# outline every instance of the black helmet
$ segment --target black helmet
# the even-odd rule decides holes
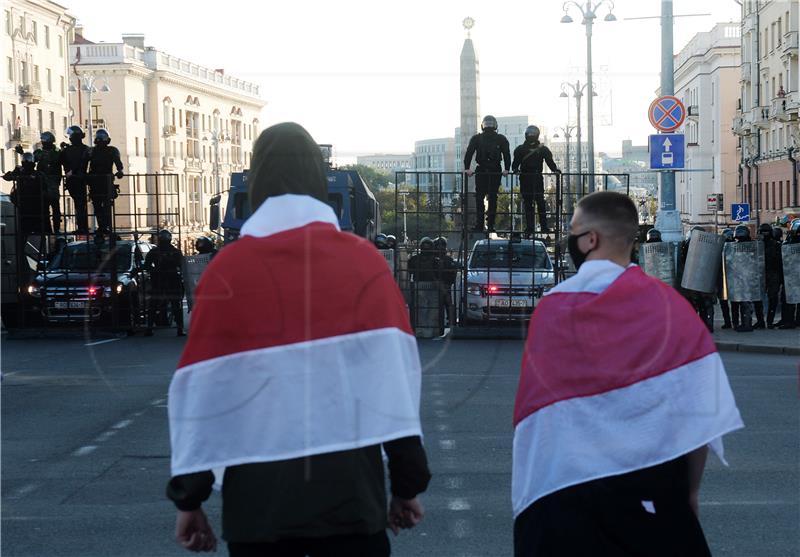
[[[776,226],[774,227],[773,227],[771,232],[773,240],[781,241],[783,237],[783,230],[781,227]]]
[[[726,228],[722,230],[721,234],[725,239],[725,241],[733,241],[734,239],[734,233],[733,229],[729,228]]]
[[[759,227],[759,234],[764,235],[771,236],[772,232],[772,227],[770,224],[766,223],[762,223]]]
[[[433,242],[435,248],[439,250],[445,250],[447,247],[447,240],[445,237],[441,236],[436,238]]]
[[[387,235],[387,246],[390,250],[395,248],[397,244],[397,240],[396,236],[392,235]]]
[[[495,117],[491,115],[486,115],[483,119],[481,123],[481,129],[483,130],[488,129],[492,129],[496,131],[498,129],[498,125],[497,121]]]
[[[212,240],[209,238],[204,236],[200,236],[195,241],[195,248],[198,253],[203,254],[212,253],[214,246]]]
[[[653,228],[647,231],[647,238],[646,243],[662,242],[662,235],[660,230]]]
[[[77,139],[81,139],[85,138],[85,134],[79,125],[73,125],[66,128],[65,134],[69,139],[73,139],[73,135]]]
[[[426,236],[422,238],[419,242],[419,248],[422,250],[430,250],[434,248],[434,244],[432,239],[431,238]]]
[[[388,245],[387,236],[382,233],[376,235],[374,242],[376,247],[379,249],[388,249]]]
[[[26,152],[22,154],[21,161],[23,164],[26,163],[33,163],[35,162],[35,158],[32,152]]]
[[[49,131],[45,131],[40,134],[40,141],[44,144],[51,144],[55,143],[56,139],[53,133]]]
[[[531,138],[535,141],[538,141],[540,136],[540,130],[537,126],[533,125],[529,125],[525,131],[525,139]]]
[[[163,229],[158,232],[158,242],[159,244],[163,243],[167,244],[172,242],[172,235],[170,231],[166,229]]]
[[[110,143],[110,137],[106,129],[101,128],[96,131],[94,141],[96,145],[101,143],[107,145]]]
[[[737,225],[734,230],[734,238],[738,240],[745,241],[750,241],[750,233],[749,228],[745,225]]]
[[[800,218],[796,218],[791,222],[789,226],[789,230],[794,233],[800,233]]]

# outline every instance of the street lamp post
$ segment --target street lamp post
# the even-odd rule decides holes
[[[202,138],[205,143],[210,141],[214,149],[214,166],[215,188],[215,194],[221,194],[219,159],[219,147],[220,143],[224,143],[230,140],[230,137],[224,132],[222,131],[212,130],[209,135]]]
[[[69,90],[71,92],[75,92],[79,94],[82,91],[86,93],[88,98],[88,119],[87,134],[91,139],[93,132],[92,103],[93,93],[102,92],[104,93],[112,91],[106,80],[104,83],[99,89],[94,85],[97,79],[95,75],[87,73],[83,73],[82,76],[78,77],[78,86],[70,85]]]
[[[567,88],[572,91],[572,96],[576,99],[577,117],[576,134],[577,132],[577,173],[583,173],[582,160],[582,139],[581,116],[581,109],[582,99],[584,92],[587,88],[589,84],[582,84],[579,80],[575,83],[562,83],[562,90],[560,96],[562,98],[567,98],[570,96],[567,92]],[[593,160],[592,144],[589,145],[590,153],[590,164],[586,164],[591,175],[595,169],[590,165]],[[593,191],[593,177],[590,186],[590,192]]]
[[[560,23],[572,23],[573,19],[568,14],[570,7],[576,7],[583,18],[582,22],[586,27],[587,53],[587,75],[588,97],[587,103],[588,137],[588,168],[589,174],[595,174],[594,149],[594,137],[593,104],[594,89],[592,73],[592,51],[591,44],[593,23],[596,18],[598,9],[604,4],[608,4],[609,11],[603,20],[609,22],[617,21],[613,13],[614,5],[613,0],[587,1],[583,4],[570,0],[563,4],[564,15]],[[594,192],[594,176],[590,182],[590,192]]]

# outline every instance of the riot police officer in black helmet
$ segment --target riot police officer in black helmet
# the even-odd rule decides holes
[[[384,249],[388,249],[388,243],[386,234],[381,233],[376,235],[374,242],[375,246],[379,249],[383,250]]]
[[[800,304],[791,304],[787,302],[785,288],[784,284],[784,291],[781,298],[781,320],[778,326],[779,329],[794,329],[800,325]],[[795,218],[789,225],[783,244],[796,244],[800,243],[800,218]]]
[[[759,228],[760,239],[764,244],[765,277],[768,305],[766,319],[766,327],[773,329],[779,299],[781,280],[781,248],[780,243],[774,240],[772,226],[767,223],[762,223]],[[765,327],[763,302],[759,301],[755,305],[757,322],[754,328],[761,328]]]
[[[34,151],[34,156],[37,166],[37,170],[44,173],[47,190],[47,202],[50,208],[52,215],[52,229],[56,234],[60,232],[61,217],[60,202],[60,187],[62,174],[60,160],[60,151],[56,148],[55,143],[56,139],[54,134],[48,130],[40,134],[41,148]]]
[[[63,143],[59,158],[65,177],[65,187],[73,201],[75,209],[76,229],[77,234],[88,234],[88,207],[86,186],[87,170],[90,148],[82,142],[86,135],[79,126],[73,125],[66,129],[66,134],[70,141],[69,145]]]
[[[657,229],[653,228],[648,230],[647,234],[646,243],[658,243],[662,242],[662,233]]]
[[[409,272],[414,282],[433,281],[437,280],[437,271],[436,252],[432,238],[426,236],[421,239],[419,243],[419,253],[409,258],[408,265]]]
[[[215,255],[216,255],[217,251],[212,240],[205,236],[201,236],[196,239],[194,244],[197,254],[210,254],[212,260]]]
[[[753,302],[731,302],[731,307],[734,327],[737,332],[750,332],[754,331],[752,322]],[[749,228],[744,225],[737,225],[734,230],[734,242],[750,242],[751,238]]]
[[[520,173],[520,192],[522,196],[523,208],[525,219],[525,234],[531,234],[535,232],[533,209],[534,201],[537,208],[541,233],[546,234],[550,232],[547,223],[547,209],[544,194],[543,164],[546,163],[552,173],[561,174],[560,170],[554,161],[552,153],[548,147],[539,142],[540,132],[539,127],[531,125],[525,129],[525,141],[514,150],[512,166],[512,171]]]
[[[8,171],[2,176],[3,180],[14,182],[9,197],[17,209],[19,231],[21,235],[46,235],[52,233],[49,220],[46,177],[43,173],[36,170],[35,157],[31,152],[23,152],[21,164],[12,171]]]
[[[497,133],[498,125],[495,117],[487,115],[481,123],[482,132],[472,137],[465,151],[464,162],[465,173],[469,176],[475,175],[476,213],[476,222],[474,230],[480,232],[484,231],[484,220],[485,200],[488,195],[488,211],[486,215],[489,232],[494,231],[497,206],[497,195],[500,187],[502,176],[506,176],[510,170],[511,162],[509,142],[504,135]],[[473,157],[475,155],[477,166],[474,172],[470,169]]]
[[[167,304],[169,304],[177,325],[177,336],[184,336],[184,324],[182,304],[184,288],[181,270],[183,256],[180,250],[172,245],[172,235],[168,230],[164,229],[158,232],[157,246],[147,253],[144,264],[145,269],[150,272],[150,289],[148,315],[148,328],[145,336],[152,336],[156,313],[157,309],[165,313]]]
[[[386,241],[388,250],[389,249],[395,249],[397,246],[397,240],[396,236],[390,234],[386,236]]]
[[[440,294],[439,299],[440,306],[445,310],[448,324],[451,328],[455,326],[455,312],[452,294],[452,289],[457,277],[457,267],[455,261],[451,258],[447,252],[447,239],[440,236],[433,241],[434,247],[436,254],[437,277]],[[443,318],[441,319],[443,327],[445,322]]]
[[[681,287],[680,291],[692,305],[695,310],[706,325],[710,332],[713,332],[714,304],[714,295],[693,290],[685,289]],[[679,256],[679,271],[681,278],[684,271],[691,238],[691,233],[696,230],[705,232],[705,228],[701,226],[693,226],[687,235],[685,241],[681,244]],[[680,279],[677,284],[680,284]]]
[[[728,291],[726,279],[724,271],[724,255],[720,260],[717,276],[717,296],[723,317],[723,322],[722,329],[731,329],[733,325],[731,318],[731,309],[728,297]],[[724,228],[721,234],[726,242],[734,242],[733,230],[729,228]]]
[[[113,177],[123,178],[123,166],[118,149],[110,145],[110,137],[107,131],[101,128],[96,131],[94,142],[94,147],[90,150],[88,175],[89,193],[98,223],[98,228],[105,231],[110,231],[112,224],[112,214],[113,200],[118,196],[118,188],[114,183]],[[116,173],[112,172],[116,166]]]

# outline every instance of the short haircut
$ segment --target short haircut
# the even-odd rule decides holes
[[[596,229],[602,234],[621,243],[632,244],[637,237],[639,232],[638,211],[636,206],[628,196],[616,192],[606,191],[600,191],[585,196],[578,202],[577,208],[581,210],[581,222]]]
[[[319,147],[307,131],[299,124],[287,122],[269,127],[261,133],[254,145],[250,169],[248,175],[248,188],[251,206],[254,212],[266,198],[289,194],[308,195],[327,203],[327,180],[325,163]]]

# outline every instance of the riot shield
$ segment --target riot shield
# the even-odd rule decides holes
[[[182,272],[188,307],[191,311],[193,305],[194,293],[201,276],[211,259],[211,254],[197,254],[184,256],[182,264]]]
[[[676,276],[677,244],[672,242],[653,242],[640,245],[640,263],[645,273],[658,279],[671,286],[676,286]]]
[[[717,276],[721,262],[724,237],[712,233],[699,230],[692,230],[681,282],[681,287],[688,290],[711,294],[717,291]]]
[[[727,242],[724,246],[725,268],[729,300],[733,302],[745,302],[762,301],[762,291],[761,287],[764,270],[763,265],[758,264],[763,260],[764,243],[759,241],[749,242]]]
[[[784,283],[784,287],[787,303],[792,304],[800,303],[800,242],[793,244],[784,244],[781,249],[783,266]]]

